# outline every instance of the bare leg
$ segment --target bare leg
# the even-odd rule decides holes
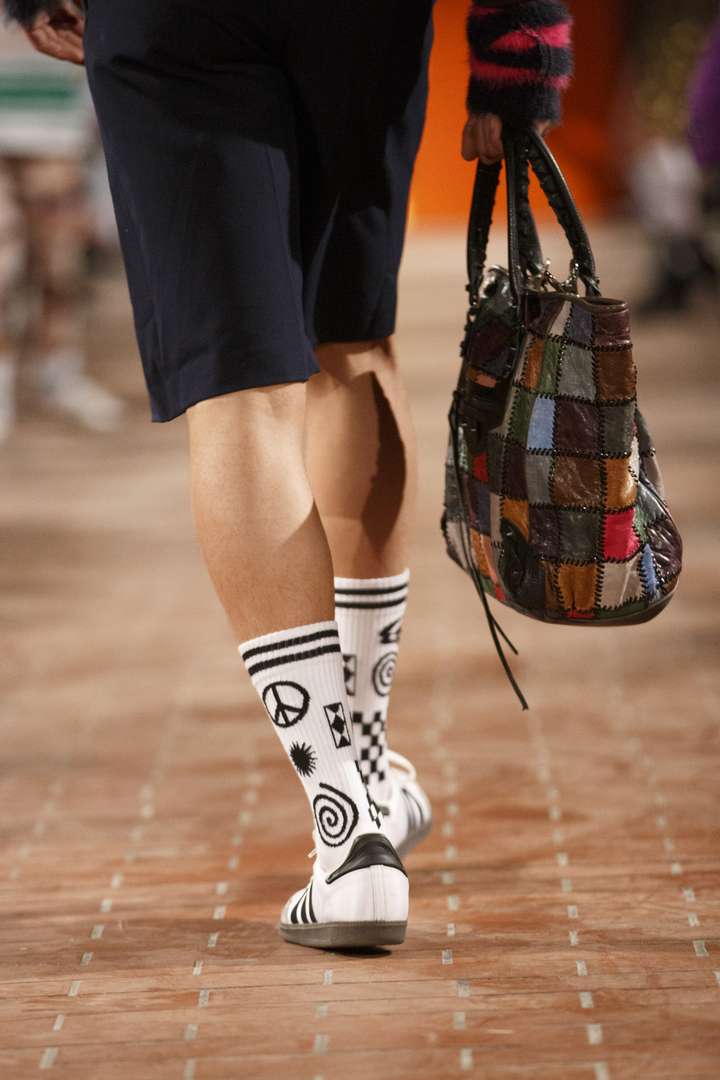
[[[11,163],[0,158],[0,445],[10,435],[15,419],[15,398],[17,343],[10,325],[12,299],[15,284],[20,275],[24,252],[24,241],[21,216],[17,204],[17,187]]]
[[[407,547],[413,520],[416,489],[416,460],[414,432],[391,338],[378,341],[322,345],[316,352],[322,371],[309,381],[306,451],[308,473],[332,552],[335,572],[340,577],[362,578],[383,577],[400,573],[407,565]]]
[[[27,344],[32,352],[42,353],[58,349],[82,349],[84,332],[82,295],[84,284],[84,249],[89,231],[87,199],[81,165],[73,161],[27,159],[18,165],[21,198],[26,220],[29,252],[29,271],[40,300],[37,318],[29,329]]]
[[[333,572],[330,551],[305,470],[303,458],[303,431],[305,419],[306,383],[293,383],[231,393],[202,401],[187,411],[191,458],[192,504],[197,532],[209,573],[239,642],[284,628],[334,619]]]

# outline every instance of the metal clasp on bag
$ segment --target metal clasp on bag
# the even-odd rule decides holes
[[[574,260],[570,260],[570,273],[568,278],[561,282],[551,272],[551,263],[548,258],[541,273],[528,273],[527,277],[531,288],[541,292],[549,287],[560,292],[578,294],[579,264]]]

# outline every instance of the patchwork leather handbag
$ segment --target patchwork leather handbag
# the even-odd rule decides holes
[[[507,662],[498,636],[505,638],[488,605],[489,596],[521,613],[549,623],[579,626],[621,626],[645,622],[663,610],[673,595],[681,569],[682,542],[667,505],[651,436],[639,409],[627,303],[601,296],[591,245],[566,182],[549,148],[536,132],[507,130],[503,138],[508,196],[509,268],[493,267],[484,274],[487,244],[501,167],[478,165],[468,233],[469,312],[461,350],[462,364],[451,406],[442,527],[449,556],[470,575],[482,600],[496,649],[524,709],[528,707]],[[527,194],[531,166],[570,244],[572,259],[569,280],[556,281],[543,259]]]

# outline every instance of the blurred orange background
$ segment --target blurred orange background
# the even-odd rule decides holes
[[[611,132],[616,113],[617,86],[622,65],[622,0],[577,0],[571,5],[575,23],[576,77],[565,97],[563,125],[552,132],[549,141],[568,178],[574,194],[585,215],[605,213],[615,204],[622,189]],[[463,161],[459,154],[460,135],[465,118],[464,104],[468,74],[465,22],[468,0],[438,0],[435,7],[435,37],[430,70],[431,90],[426,130],[416,169],[410,217],[414,226],[460,224],[466,219],[475,167]],[[534,203],[541,217],[547,212],[541,201]]]

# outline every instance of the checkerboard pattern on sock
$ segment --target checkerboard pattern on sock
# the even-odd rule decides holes
[[[313,811],[318,856],[323,867],[331,871],[347,856],[354,839],[361,834],[378,831],[380,817],[362,780],[355,757],[350,730],[350,713],[343,675],[343,666],[337,622],[325,621],[263,635],[239,644],[239,650],[248,672],[278,735],[303,785]]]
[[[335,577],[335,610],[343,656],[345,683],[352,711],[353,738],[361,772],[373,799],[381,803],[388,798],[390,781],[387,754],[386,727],[388,704],[397,658],[403,617],[405,612],[409,581],[409,569],[392,577],[359,579]]]

